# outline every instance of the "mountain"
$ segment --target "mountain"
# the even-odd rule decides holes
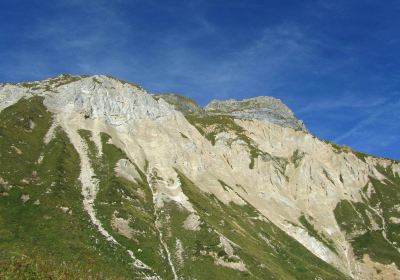
[[[0,83],[0,279],[314,279],[400,279],[400,162],[373,157],[336,144],[323,141],[309,133],[304,126],[281,101],[268,97],[239,101],[214,101],[203,109],[190,100],[176,95],[153,95],[137,85],[106,76],[78,76],[64,75],[51,79],[26,83]]]

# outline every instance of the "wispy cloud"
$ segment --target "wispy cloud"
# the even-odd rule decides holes
[[[367,117],[361,121],[359,122],[349,130],[332,140],[335,142],[341,142],[346,139],[351,137],[358,132],[363,129],[371,125],[372,124],[378,124],[377,120],[382,117],[385,113],[390,112],[398,112],[400,108],[400,102],[398,98],[394,100],[392,99],[383,104],[378,107],[380,108],[376,110]],[[390,119],[388,120],[384,119],[384,122],[388,121],[392,121]],[[372,129],[371,133],[375,133]],[[367,141],[369,140],[364,140]]]
[[[160,5],[158,1],[137,1],[143,5],[149,5],[154,11],[161,10],[165,13],[174,15],[180,12],[183,16],[185,25],[165,28],[164,32],[157,30],[143,30],[143,26],[138,26],[132,18],[140,15],[140,10],[135,10],[129,16],[107,1],[92,0],[88,1],[74,1],[59,1],[60,8],[67,10],[67,16],[47,16],[32,23],[31,32],[26,35],[30,43],[41,46],[31,49],[17,50],[9,55],[8,71],[10,76],[17,76],[21,69],[32,62],[40,62],[33,72],[44,77],[49,73],[70,71],[77,73],[105,73],[114,75],[141,83],[155,91],[178,91],[191,95],[203,103],[212,98],[225,98],[233,94],[240,98],[251,95],[273,95],[276,88],[285,83],[287,74],[297,67],[308,67],[313,50],[317,45],[299,26],[287,23],[267,27],[240,44],[236,45],[238,38],[222,33],[206,15],[205,8],[212,4],[199,1],[188,1],[178,7],[178,12],[168,5]],[[68,16],[70,10],[77,11],[74,16]],[[126,4],[130,1],[119,0],[118,3]]]
[[[336,109],[341,108],[348,108],[365,109],[372,108],[383,105],[388,101],[389,97],[381,96],[376,96],[368,97],[361,99],[360,97],[353,94],[347,93],[335,99],[331,99],[325,98],[316,102],[309,103],[298,110],[297,109],[297,113],[301,114],[308,113],[315,113],[318,111],[324,111]]]
[[[153,92],[175,92],[190,96],[203,105],[211,99],[246,98],[258,95],[271,95],[282,99],[308,124],[311,131],[322,137],[351,144],[360,133],[377,124],[384,118],[398,121],[399,115],[392,106],[397,99],[387,93],[399,88],[397,47],[398,43],[390,32],[391,28],[383,21],[377,26],[364,24],[371,18],[358,18],[362,13],[341,1],[321,0],[292,5],[274,4],[264,1],[256,2],[190,0],[186,1],[130,0],[61,0],[57,1],[39,1],[31,12],[23,13],[21,8],[14,5],[14,14],[21,16],[23,24],[9,12],[4,13],[6,20],[0,19],[0,32],[7,43],[0,44],[0,76],[2,80],[15,81],[45,78],[66,72],[78,74],[109,74],[138,83]],[[389,136],[398,132],[398,125],[393,121],[385,125],[387,131],[385,135],[375,135],[369,138],[370,143],[386,143]],[[327,122],[336,128],[329,130]],[[384,9],[384,5],[378,6],[374,4],[375,8]],[[376,33],[383,37],[378,42]],[[381,108],[393,108],[391,112]],[[10,28],[15,23],[16,28]]]

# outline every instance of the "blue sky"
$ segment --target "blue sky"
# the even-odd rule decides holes
[[[400,159],[400,2],[395,0],[378,1],[362,0],[271,1],[201,0],[174,1],[138,0],[52,0],[0,1],[0,81],[22,81],[46,78],[64,73],[81,74],[108,74],[140,84],[152,92],[173,92],[192,97],[203,106],[213,98],[219,99],[234,98],[239,99],[262,95],[269,95],[282,99],[306,125],[311,132],[321,138],[337,142],[371,154]]]

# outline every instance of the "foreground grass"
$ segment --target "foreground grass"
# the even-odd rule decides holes
[[[110,245],[90,222],[89,218],[82,205],[81,188],[79,180],[79,157],[65,133],[60,129],[56,129],[55,135],[48,145],[43,144],[43,139],[51,124],[51,115],[44,107],[40,98],[34,98],[27,100],[23,99],[0,113],[0,235],[0,279],[131,279],[136,276],[130,264],[130,259],[118,248]]]

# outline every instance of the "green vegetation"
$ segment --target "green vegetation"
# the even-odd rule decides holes
[[[290,159],[292,163],[293,161],[293,165],[294,164],[296,168],[300,166],[301,161],[304,157],[305,153],[301,151],[297,149],[296,149],[293,154],[291,158]]]
[[[79,180],[79,157],[66,135],[61,129],[57,129],[53,138],[48,145],[43,144],[43,139],[51,124],[51,115],[43,106],[41,98],[35,97],[27,100],[23,99],[14,105],[3,110],[0,114],[0,268],[0,279],[123,279],[131,279],[136,273],[131,266],[131,261],[125,251],[112,245],[101,236],[92,224],[82,205],[81,188]]]
[[[245,131],[242,127],[235,123],[234,119],[232,117],[223,115],[217,116],[205,115],[207,116],[188,115],[186,118],[192,125],[196,127],[201,134],[208,140],[210,141],[213,146],[216,142],[216,135],[222,132],[232,132],[236,134],[238,139],[245,141],[248,144],[250,144],[250,139],[245,135]]]
[[[388,264],[395,262],[398,267],[400,267],[400,255],[397,244],[400,244],[400,225],[393,220],[400,218],[400,210],[397,206],[400,200],[400,179],[399,175],[394,173],[391,167],[385,168],[381,166],[377,166],[377,170],[388,179],[380,181],[375,178],[371,177],[370,182],[361,191],[364,203],[357,203],[344,200],[338,203],[334,213],[340,227],[347,233],[348,237],[352,244],[357,257],[362,258],[364,254],[370,255],[371,259],[381,263]]]
[[[38,90],[40,89],[48,91],[52,91],[51,87],[59,87],[79,80],[83,77],[79,76],[74,76],[67,74],[63,74],[63,75],[50,79],[45,86],[46,87],[41,87],[40,83],[38,82],[31,82],[19,83],[18,85],[28,88],[32,90]]]
[[[73,76],[68,74],[64,74],[64,75],[54,78],[49,81],[49,85],[59,87],[67,84],[81,80],[82,77],[78,76]]]
[[[99,157],[99,152],[92,138],[91,132],[86,130],[78,130],[79,133],[86,142],[89,148],[88,153],[97,178],[99,181],[99,191],[96,198],[95,205],[97,212],[97,216],[101,221],[104,227],[108,232],[112,233],[116,240],[125,248],[134,252],[135,256],[146,264],[154,269],[156,273],[162,277],[170,276],[169,266],[159,253],[163,250],[160,246],[157,231],[155,227],[155,220],[152,194],[145,175],[141,170],[128,159],[124,152],[114,145],[109,143],[110,136],[104,133],[100,133],[103,154]],[[124,159],[134,165],[141,178],[135,182],[131,182],[117,175],[115,171],[117,161]],[[129,221],[131,236],[122,233],[112,226],[112,221],[116,218],[120,218]]]
[[[185,115],[189,115],[193,114],[198,115],[204,115],[205,113],[201,107],[192,99],[185,96],[169,93],[164,93],[166,94],[161,94],[153,95],[153,99],[159,100],[160,98],[164,100],[171,105],[177,110],[181,112]]]
[[[183,138],[188,139],[188,137],[184,134],[180,132],[180,134]]]
[[[383,216],[388,223],[390,223],[390,217],[400,218],[400,208],[395,206],[399,204],[400,198],[400,177],[398,173],[394,173],[390,166],[386,168],[380,166],[376,166],[377,170],[387,178],[382,181],[380,181],[372,177],[370,179],[372,186],[373,191],[372,191],[370,196],[369,201],[374,208],[381,207]],[[367,193],[367,188],[362,189],[366,195]]]
[[[347,279],[345,276],[332,267],[316,257],[300,244],[266,219],[254,208],[248,204],[241,206],[231,203],[227,205],[220,202],[215,196],[201,192],[187,177],[177,170],[185,194],[189,199],[203,222],[202,227],[209,232],[216,232],[223,235],[234,243],[235,254],[245,263],[248,271],[241,274],[237,272],[235,276],[228,276],[229,279],[313,279],[317,277],[324,279]],[[215,246],[215,240],[210,237],[204,240],[202,236],[198,239],[195,234],[194,241],[209,251],[218,250]],[[204,271],[202,276],[197,279],[206,279],[210,272]],[[228,279],[223,276],[220,278],[216,277],[212,279]],[[217,255],[224,256],[224,253],[219,251]],[[193,232],[188,235],[193,237]]]
[[[221,247],[219,246],[220,242],[218,233],[212,227],[206,223],[201,224],[199,230],[195,231],[185,229],[183,225],[186,219],[189,215],[188,211],[172,201],[170,202],[164,202],[164,206],[160,212],[160,221],[162,233],[170,251],[172,260],[175,265],[178,274],[183,276],[184,280],[192,278],[199,279],[251,279],[251,275],[247,272],[243,272],[215,264],[215,258],[222,257],[227,262],[229,258]]]
[[[88,266],[84,267],[80,264],[54,260],[49,256],[38,255],[33,252],[30,252],[30,257],[25,255],[17,256],[14,255],[0,260],[0,279],[11,280],[19,280],[23,279],[36,280],[63,279],[73,280],[90,279],[115,279],[126,279],[125,277],[107,274],[108,273],[98,273],[91,270]]]
[[[284,174],[284,171],[288,162],[285,158],[275,157],[261,150],[256,146],[258,145],[246,135],[246,130],[241,127],[240,125],[236,124],[233,117],[225,115],[206,115],[202,116],[194,115],[189,115],[185,117],[206,139],[210,141],[213,146],[216,142],[216,137],[219,133],[224,132],[230,132],[236,135],[236,138],[230,141],[240,140],[244,142],[248,148],[250,160],[249,168],[254,169],[255,159],[260,157],[262,160],[267,161],[272,160],[275,162],[282,174]]]
[[[341,145],[325,140],[321,140],[324,142],[332,146],[334,152],[339,153],[350,153],[354,154],[357,158],[364,162],[367,162],[367,158],[370,157],[375,157],[355,150],[345,145]],[[390,159],[384,158],[386,159],[395,162],[395,161]]]
[[[335,246],[332,240],[327,237],[322,233],[320,233],[314,228],[313,224],[309,222],[309,221],[304,214],[302,214],[299,219],[300,222],[309,233],[312,236],[316,239],[321,242],[328,248],[332,251],[336,253],[337,253],[336,247]]]
[[[222,180],[218,180],[218,181],[225,191],[234,191],[231,186],[230,186],[223,181]]]
[[[351,243],[355,252],[357,257],[361,259],[364,254],[368,254],[372,260],[385,264],[390,264],[394,262],[399,268],[400,262],[400,256],[398,251],[390,244],[385,240],[381,231],[370,230],[365,233],[361,235],[354,238]]]
[[[341,200],[337,205],[334,211],[335,217],[341,229],[345,231],[349,236],[354,232],[362,232],[367,230],[366,221],[362,217],[357,211],[355,207],[353,202],[346,200]]]
[[[136,89],[144,90],[143,87],[140,86],[140,85],[124,80],[116,78],[110,75],[106,75],[106,77],[110,78],[121,83],[125,85],[126,84],[128,84],[132,86],[138,88]]]

